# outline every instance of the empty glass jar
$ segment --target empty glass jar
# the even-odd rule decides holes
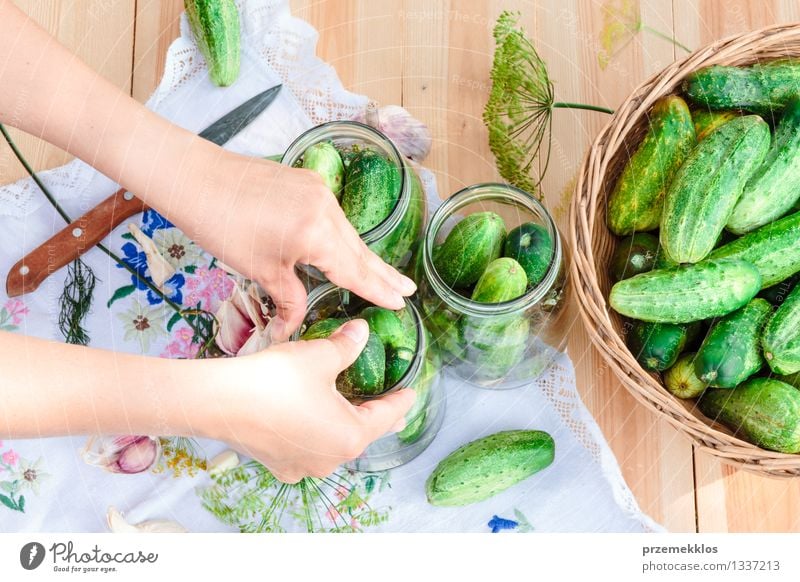
[[[446,200],[434,213],[428,226],[416,268],[419,288],[418,295],[426,326],[431,334],[435,347],[448,371],[468,382],[483,387],[500,389],[518,387],[541,375],[566,346],[566,330],[561,328],[567,281],[561,240],[553,220],[542,204],[528,193],[505,184],[487,183],[467,187]],[[448,286],[437,271],[433,259],[434,249],[443,243],[453,226],[470,213],[492,211],[504,220],[506,233],[524,223],[533,223],[545,229],[552,242],[552,250],[542,279],[518,298],[500,303],[480,303]]]
[[[371,444],[360,457],[345,466],[360,471],[379,471],[391,469],[410,461],[426,449],[440,429],[443,420],[445,405],[444,387],[440,381],[441,364],[436,351],[431,348],[429,335],[422,323],[422,319],[416,306],[408,300],[400,318],[405,325],[416,330],[416,346],[407,372],[393,385],[380,395],[348,399],[355,404],[371,398],[378,398],[402,387],[415,389],[416,401],[406,416],[406,428],[400,432],[387,434]],[[309,295],[306,316],[303,324],[291,339],[297,341],[307,328],[318,321],[332,317],[350,319],[358,317],[362,309],[372,305],[357,296],[330,283],[324,283],[313,290]]]

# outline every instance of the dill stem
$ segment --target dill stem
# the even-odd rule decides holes
[[[658,30],[646,25],[642,25],[640,30],[646,31],[658,37],[668,41],[688,53],[693,51],[678,41],[673,37],[662,32]]]
[[[614,110],[599,106],[585,104],[566,102],[555,102],[552,104],[552,108],[556,108],[575,109],[592,111],[605,113],[609,114],[613,114]]]

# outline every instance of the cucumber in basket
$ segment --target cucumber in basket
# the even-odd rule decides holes
[[[770,131],[765,121],[758,116],[750,115],[736,118],[722,125],[694,148],[675,175],[666,193],[660,228],[660,240],[662,249],[670,260],[679,263],[695,263],[706,257],[714,247],[740,197],[746,183],[764,159],[770,144]]]
[[[664,199],[664,194],[673,174],[680,166],[695,143],[695,133],[690,112],[684,100],[677,96],[667,96],[654,105],[648,130],[642,142],[629,160],[609,198],[607,217],[608,226],[616,235],[628,235],[638,231],[654,230],[659,226]]]
[[[652,271],[616,283],[611,290],[608,303],[619,313],[636,320],[672,323],[686,323],[725,315],[749,302],[761,288],[761,277],[757,268],[747,261],[735,259],[716,259],[703,261],[699,263]]]
[[[639,321],[634,321],[627,337],[627,343],[632,353],[645,369],[653,371],[663,371],[673,365],[686,345],[690,336],[695,334],[699,328],[699,322],[686,324],[658,323]]]
[[[731,390],[725,389],[707,389],[697,403],[705,416],[726,426],[738,436],[760,447],[770,450],[787,453],[800,453],[800,390],[781,381],[767,378],[754,378]]]
[[[660,253],[658,237],[649,233],[636,233],[619,241],[610,261],[609,270],[612,280],[616,282],[656,268],[656,261]]]
[[[426,491],[428,502],[437,506],[463,506],[487,499],[522,481],[552,464],[555,453],[555,443],[547,432],[534,430],[511,430],[498,433],[476,440],[457,449],[440,462],[426,481]]]
[[[800,372],[800,287],[795,287],[767,323],[762,338],[762,344],[765,357],[771,369],[776,373],[785,375]]]

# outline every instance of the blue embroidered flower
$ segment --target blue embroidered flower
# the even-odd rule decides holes
[[[141,229],[147,236],[152,238],[154,231],[162,229],[172,228],[175,226],[156,211],[152,209],[149,209],[143,213]]]
[[[139,276],[131,275],[131,282],[136,289],[147,291],[146,297],[150,305],[156,305],[163,302],[162,297],[155,293],[139,278],[140,277],[152,283],[152,279],[149,275],[146,256],[143,251],[139,251],[137,246],[133,243],[127,242],[122,247],[123,256],[122,261],[136,271]],[[162,290],[165,296],[172,301],[180,305],[183,300],[182,289],[186,281],[184,275],[180,273],[176,273],[163,283]],[[119,264],[117,268],[123,268]]]
[[[514,529],[518,527],[518,522],[508,519],[502,518],[496,515],[494,515],[487,525],[491,530],[492,533],[497,533],[502,530],[509,529]]]

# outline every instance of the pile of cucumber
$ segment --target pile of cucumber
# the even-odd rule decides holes
[[[532,222],[526,222],[506,233],[504,220],[496,213],[488,211],[470,214],[455,225],[442,243],[434,248],[432,259],[437,272],[446,284],[462,295],[480,303],[499,303],[516,299],[538,284],[545,276],[553,256],[553,241],[546,228]]]
[[[699,409],[708,417],[727,425],[735,434],[763,448],[788,453],[800,453],[800,392],[795,374],[800,370],[800,245],[800,60],[783,60],[746,67],[711,66],[691,74],[683,83],[683,95],[666,96],[654,105],[646,135],[629,160],[609,197],[607,219],[609,229],[621,238],[608,268],[614,283],[608,301],[626,320],[626,342],[643,367],[663,374],[666,388],[680,398],[698,398]]]
[[[337,389],[345,396],[351,398],[380,395],[395,386],[407,372],[415,355],[417,346],[417,329],[412,317],[405,309],[394,311],[375,306],[367,306],[356,317],[367,321],[369,328],[369,336],[365,347],[354,363],[340,373],[336,380]],[[318,320],[306,328],[299,339],[306,340],[326,338],[350,318],[342,313],[342,317],[328,317]]]
[[[345,216],[360,235],[367,232],[387,219],[397,203],[400,192],[401,182],[400,169],[390,160],[379,152],[367,147],[354,147],[347,149],[340,149],[330,141],[322,141],[308,147],[296,165],[317,172],[339,201]]]

